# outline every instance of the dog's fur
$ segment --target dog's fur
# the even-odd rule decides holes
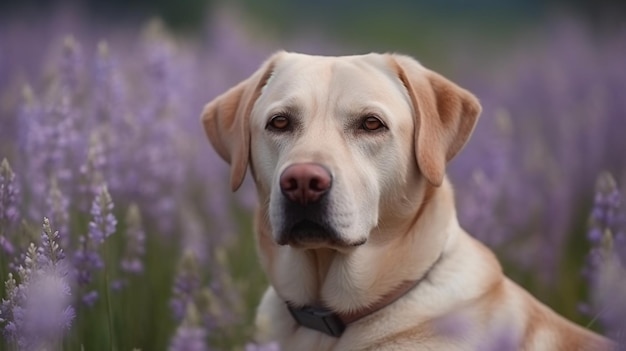
[[[257,313],[258,338],[260,342],[275,340],[286,350],[608,350],[613,347],[609,341],[562,318],[503,275],[500,265],[492,252],[465,232],[457,222],[452,189],[445,175],[445,164],[459,152],[471,134],[481,110],[480,104],[472,94],[406,56],[391,54],[372,54],[360,56],[326,57],[281,52],[274,55],[253,75],[206,105],[202,119],[207,135],[219,155],[231,165],[231,188],[237,190],[249,166],[255,181],[260,204],[255,216],[256,238],[262,265],[272,285],[263,297]],[[309,240],[289,240],[289,203],[281,193],[279,177],[289,165],[311,163],[323,166],[332,175],[332,188],[324,197],[322,225],[334,233],[332,240],[324,240],[324,233]],[[366,309],[401,284],[420,279],[419,283],[395,302],[350,324],[343,335],[337,338],[298,325],[287,310],[286,300],[297,306],[323,305],[341,314]],[[268,125],[275,115],[289,118],[289,128],[277,131]],[[373,132],[363,128],[363,119],[372,115],[385,125]]]

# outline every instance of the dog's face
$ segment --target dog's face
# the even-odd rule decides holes
[[[206,106],[203,119],[208,136],[220,155],[231,164],[231,184],[235,190],[241,182],[249,163],[252,169],[261,202],[267,205],[273,240],[279,244],[300,248],[328,247],[340,250],[348,250],[366,243],[372,230],[384,221],[392,222],[395,217],[410,216],[415,209],[410,196],[425,181],[437,187],[442,182],[446,163],[464,144],[474,126],[480,107],[472,95],[440,76],[424,68],[412,59],[402,56],[372,54],[363,56],[325,57],[280,53],[275,55],[249,79],[241,83]]]
[[[343,59],[331,58],[318,58],[297,55],[286,64],[277,65],[265,86],[251,114],[251,161],[258,187],[269,195],[269,217],[275,239],[278,243],[304,247],[319,246],[353,247],[365,243],[372,228],[377,225],[382,194],[388,194],[406,179],[416,162],[407,162],[412,156],[410,143],[413,127],[412,112],[408,95],[398,79],[379,68],[384,66],[384,58],[376,56]]]

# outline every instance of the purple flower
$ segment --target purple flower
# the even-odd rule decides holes
[[[88,236],[97,246],[103,243],[105,239],[115,232],[117,221],[112,211],[114,206],[110,195],[106,186],[102,186],[100,191],[93,201],[90,212],[92,216],[92,219],[89,224],[89,231]]]
[[[102,141],[102,134],[99,130],[95,130],[90,134],[89,143],[86,160],[84,164],[80,166],[79,170],[80,176],[80,182],[79,189],[84,199],[92,199],[93,197],[98,195],[105,181],[104,175],[106,164],[106,158],[104,148]],[[85,203],[80,206],[82,210],[87,208],[87,204]]]
[[[18,201],[19,190],[15,175],[6,158],[0,163],[0,232],[14,223],[19,215],[18,206],[19,206]]]
[[[60,236],[58,231],[53,232],[48,218],[44,218],[43,226],[43,230],[41,236],[41,246],[39,249],[40,254],[40,258],[45,261],[40,263],[43,265],[58,267],[61,261],[65,259],[65,255],[64,251],[60,246]]]
[[[25,88],[24,93],[24,102],[21,108],[19,122],[21,139],[24,155],[21,159],[23,163],[22,172],[29,175],[29,185],[26,192],[27,198],[40,200],[29,203],[28,216],[31,220],[40,220],[48,209],[44,200],[48,194],[51,179],[55,179],[58,183],[57,185],[63,193],[70,194],[75,176],[73,170],[80,151],[82,148],[80,134],[77,130],[78,126],[77,118],[78,110],[72,101],[72,97],[64,93],[60,94],[59,90],[51,89],[50,96],[38,101],[30,88]]]
[[[461,225],[468,227],[474,236],[492,248],[499,248],[514,238],[516,234],[511,228],[520,226],[528,220],[529,212],[525,199],[520,199],[519,177],[515,162],[516,156],[512,138],[515,131],[510,114],[504,108],[494,111],[494,116],[486,121],[481,120],[473,137],[474,143],[468,146],[468,153],[451,167],[451,175],[457,188],[457,195],[459,199],[459,218]]]
[[[124,255],[120,264],[123,271],[128,273],[139,274],[143,272],[143,265],[142,258],[145,252],[145,235],[142,224],[140,210],[136,204],[131,204],[127,211],[126,220],[126,245]]]
[[[208,351],[208,347],[206,343],[207,335],[206,330],[201,327],[197,309],[193,302],[186,306],[185,316],[171,340],[168,350],[173,351]]]
[[[192,253],[194,258],[203,266],[208,265],[210,257],[209,252],[214,244],[211,240],[211,236],[206,234],[206,229],[201,218],[194,213],[194,209],[190,207],[185,207],[182,212],[182,221],[183,233],[181,236],[181,251]]]
[[[73,263],[75,270],[75,279],[79,285],[86,285],[92,282],[92,273],[103,268],[104,267],[104,263],[101,257],[96,244],[87,237],[83,235],[84,236],[79,237],[79,247],[75,250],[73,258]]]
[[[84,304],[89,307],[93,307],[97,301],[99,297],[99,293],[95,290],[91,290],[84,294],[81,299]]]
[[[181,325],[176,331],[176,333],[172,339],[168,350],[173,351],[207,351],[209,350],[206,342],[207,332],[200,327]]]
[[[50,225],[58,229],[59,237],[59,241],[63,247],[70,247],[69,228],[69,217],[70,207],[69,209],[70,202],[69,198],[60,190],[57,180],[53,177],[50,182],[49,196],[46,199],[46,204],[49,209],[50,219]]]
[[[173,295],[170,301],[170,305],[173,314],[176,321],[180,321],[184,318],[189,304],[195,304],[195,301],[200,291],[201,285],[199,269],[195,256],[190,252],[185,252],[181,260],[173,286]]]
[[[24,289],[24,304],[20,311],[20,320],[16,322],[20,340],[17,344],[38,345],[44,344],[51,345],[56,344],[70,327],[75,315],[74,310],[71,306],[71,295],[66,276],[49,267],[39,270],[30,277]]]
[[[211,276],[211,285],[207,287],[202,285],[198,262],[193,251],[185,251],[179,265],[173,286],[173,295],[170,301],[170,306],[175,320],[179,322],[184,320],[190,306],[202,322],[202,326],[207,330],[213,330],[232,323],[235,317],[239,295],[235,292],[235,288],[225,272],[219,272],[220,258],[213,262]],[[224,255],[216,254],[224,260]]]
[[[578,212],[591,184],[601,169],[622,170],[626,163],[621,151],[626,149],[626,141],[622,132],[626,126],[624,99],[617,98],[626,90],[624,70],[619,70],[625,56],[624,32],[606,38],[602,45],[597,43],[582,24],[568,19],[560,19],[550,26],[542,40],[527,42],[520,50],[513,51],[500,69],[480,69],[479,62],[467,61],[467,54],[460,63],[469,78],[459,80],[479,97],[483,106],[483,113],[470,141],[462,153],[450,166],[450,175],[454,179],[460,222],[471,233],[497,250],[509,272],[525,274],[534,269],[532,276],[540,279],[530,285],[545,287],[540,293],[551,294],[550,290],[561,281],[560,262],[579,259],[571,256],[562,257],[569,240],[568,235],[578,231]],[[509,115],[510,133],[503,136],[496,127],[503,112]],[[475,168],[481,170],[485,176],[487,189],[471,184]],[[497,153],[504,153],[504,168],[498,158]],[[493,171],[502,168],[504,173]]]
[[[606,335],[612,338],[620,344],[626,344],[626,262],[622,253],[626,251],[624,240],[615,241],[616,234],[621,237],[626,222],[625,218],[626,212],[621,206],[622,202],[622,197],[615,181],[610,173],[603,173],[598,177],[594,205],[589,218],[589,233],[588,238],[592,246],[587,258],[586,265],[583,270],[583,274],[589,283],[590,293],[588,302],[581,306],[581,311],[586,314],[601,325]]]
[[[150,145],[159,145],[161,146],[148,148],[140,146],[133,148],[139,152],[134,156],[142,158],[145,166],[141,189],[142,195],[147,201],[145,208],[165,234],[171,233],[175,223],[173,219],[177,208],[175,198],[171,196],[162,196],[170,186],[182,186],[184,180],[182,172],[185,166],[178,164],[177,160],[180,154],[177,140],[181,140],[185,138],[174,121],[178,111],[176,102],[180,101],[179,88],[182,83],[172,69],[174,50],[168,41],[149,42],[145,48],[147,64],[145,71],[147,87],[150,91],[150,101],[137,112],[137,117],[142,129],[142,133],[136,141]],[[181,87],[181,92],[186,90]]]
[[[59,84],[61,85],[61,89],[66,93],[72,95],[76,94],[80,83],[80,76],[83,66],[83,56],[81,47],[74,37],[69,36],[64,39],[62,54],[59,64],[59,71],[60,75]]]
[[[621,207],[622,203],[621,195],[613,176],[609,173],[603,173],[598,178],[596,185],[596,191],[593,206],[589,217],[587,238],[592,245],[591,251],[589,255],[586,269],[593,271],[597,268],[597,265],[601,265],[606,255],[617,251],[619,257],[619,252],[624,250],[619,247],[614,247],[613,241],[618,233],[620,237],[626,223],[624,215],[624,211]]]
[[[16,343],[19,336],[19,331],[18,327],[21,319],[20,316],[24,298],[24,285],[18,284],[13,274],[9,272],[7,281],[4,284],[6,297],[0,301],[0,326],[7,339]]]
[[[15,175],[12,170],[7,160],[4,158],[0,164],[0,247],[6,254],[11,255],[14,253],[14,248],[11,236],[15,222],[16,222],[19,216],[19,197],[18,199],[19,190]]]
[[[66,331],[68,331],[75,316],[74,310],[71,304],[71,293],[64,264],[64,254],[57,241],[59,232],[53,232],[47,219],[45,218],[41,237],[43,246],[37,247],[31,243],[24,257],[23,265],[18,268],[19,284],[10,273],[6,285],[7,296],[0,305],[0,312],[5,334],[20,350],[43,349],[54,347],[62,340]]]
[[[106,186],[102,186],[100,193],[93,199],[91,210],[92,219],[89,223],[89,230],[87,235],[83,235],[79,237],[79,247],[74,251],[73,262],[75,273],[75,278],[79,285],[86,285],[92,282],[92,273],[103,268],[105,264],[100,254],[100,248],[106,239],[115,232],[117,221],[112,212],[113,208],[113,202],[107,190]],[[87,301],[94,301],[94,295],[87,297]]]
[[[124,113],[127,95],[130,95],[123,80],[119,62],[112,56],[108,43],[103,41],[98,44],[98,51],[95,60],[94,87],[93,102],[93,121],[96,125],[110,128],[113,131],[125,134],[123,129],[126,125]]]

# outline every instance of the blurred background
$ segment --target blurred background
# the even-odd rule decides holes
[[[626,211],[624,206],[626,165],[626,1],[540,0],[341,1],[166,0],[0,1],[0,277],[5,284],[0,293],[0,350],[62,349],[67,350],[276,350],[276,345],[255,345],[252,338],[254,309],[266,284],[255,254],[250,215],[257,199],[249,180],[235,195],[228,192],[227,165],[213,152],[198,123],[203,104],[251,74],[269,54],[279,49],[333,55],[388,51],[408,54],[478,95],[485,112],[468,146],[450,165],[461,225],[497,252],[507,274],[555,310],[582,325],[624,342],[626,335]]]
[[[449,49],[467,45],[464,55],[474,57],[485,51],[484,57],[493,57],[492,51],[500,52],[519,44],[520,39],[546,36],[546,28],[552,25],[555,19],[564,17],[579,22],[596,35],[622,30],[626,7],[623,1],[613,0],[528,0],[514,0],[500,1],[490,0],[466,1],[460,0],[426,1],[391,0],[384,3],[373,1],[344,1],[338,4],[332,1],[278,0],[259,2],[251,0],[224,1],[208,0],[174,0],[50,1],[33,0],[13,1],[1,0],[0,5],[0,16],[7,27],[32,27],[36,22],[42,35],[54,36],[57,31],[78,31],[76,26],[82,26],[81,31],[87,30],[94,35],[110,36],[124,28],[136,28],[151,19],[158,18],[162,20],[168,31],[181,38],[204,41],[214,35],[209,29],[226,11],[236,18],[241,30],[250,41],[259,42],[267,49],[307,50],[314,52],[322,51],[332,53],[400,50],[418,53],[420,59],[442,64],[449,60]],[[47,31],[42,28],[54,26],[55,31]],[[316,48],[316,41],[326,44]]]

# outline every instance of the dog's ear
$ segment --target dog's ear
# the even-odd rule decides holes
[[[201,120],[208,138],[220,157],[230,164],[230,184],[232,191],[237,190],[243,182],[248,165],[250,148],[250,138],[249,119],[254,105],[261,93],[263,87],[271,76],[276,61],[280,53],[269,58],[252,76],[233,87],[207,104],[203,109]]]
[[[446,163],[454,157],[462,148],[470,136],[474,128],[481,110],[481,106],[474,95],[440,75],[423,67],[416,61],[408,56],[396,55],[391,55],[392,63],[395,68],[400,79],[407,89],[414,110],[415,122],[415,148],[417,163],[421,172],[432,185],[438,186],[442,184],[445,173]]]

